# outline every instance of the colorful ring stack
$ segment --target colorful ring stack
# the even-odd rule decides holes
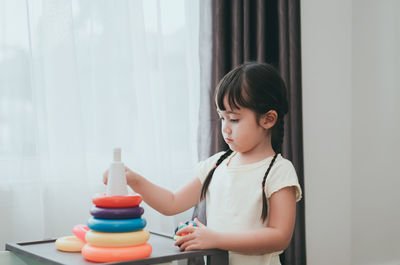
[[[151,245],[147,242],[150,235],[148,231],[144,229],[146,225],[146,220],[142,218],[143,208],[139,206],[142,200],[141,195],[135,194],[124,196],[107,196],[103,193],[97,194],[93,197],[92,201],[94,205],[90,212],[93,217],[88,220],[87,225],[90,230],[86,232],[85,239],[86,243],[82,249],[82,254],[86,260],[97,262],[116,262],[144,258],[149,257],[152,251]]]

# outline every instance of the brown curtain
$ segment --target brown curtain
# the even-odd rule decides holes
[[[210,155],[222,150],[226,150],[227,146],[221,136],[220,127],[213,96],[215,88],[221,78],[234,67],[246,61],[254,61],[265,62],[275,65],[280,72],[287,85],[290,108],[288,114],[285,118],[285,130],[283,150],[283,156],[292,161],[296,169],[303,192],[303,198],[297,205],[296,223],[293,237],[290,245],[281,256],[281,263],[288,265],[306,265],[305,236],[303,154],[302,119],[301,70],[300,27],[300,0],[212,0],[212,7],[212,76],[210,91],[202,92],[201,108],[208,108],[205,112],[212,116],[200,119],[199,133],[210,137],[199,138],[199,156],[202,160],[206,155]],[[195,208],[194,216],[199,216],[205,223],[205,206],[201,205]],[[203,126],[210,131],[202,131]],[[201,115],[205,115],[201,110]]]

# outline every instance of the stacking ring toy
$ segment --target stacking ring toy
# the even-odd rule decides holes
[[[97,207],[114,208],[134,207],[139,205],[142,201],[142,197],[138,194],[133,194],[126,196],[108,196],[107,197],[105,193],[98,193],[93,196],[92,201]]]
[[[110,219],[122,219],[137,218],[141,217],[145,210],[141,207],[118,208],[104,208],[93,206],[90,212],[91,215],[97,218]]]
[[[85,243],[76,237],[74,236],[67,236],[59,238],[55,241],[56,248],[61,251],[70,252],[80,252]]]
[[[102,219],[91,217],[87,222],[87,226],[92,230],[100,232],[109,232],[113,233],[126,232],[130,232],[137,231],[143,229],[146,225],[147,221],[143,218],[123,219]]]
[[[90,231],[86,233],[86,242],[93,245],[101,247],[120,247],[133,246],[143,244],[147,242],[150,236],[149,232],[146,230],[142,230],[134,232],[118,233],[108,233],[98,232],[90,230]]]
[[[102,247],[98,247],[90,244],[86,244],[82,249],[82,254],[87,261],[98,262],[114,262],[130,260],[139,259],[149,257],[152,251],[152,247],[149,243],[145,243],[140,245],[128,247],[114,247],[110,248]]]
[[[78,224],[73,227],[72,231],[75,236],[85,243],[86,243],[85,238],[86,233],[90,230],[89,229],[88,226],[80,224]]]

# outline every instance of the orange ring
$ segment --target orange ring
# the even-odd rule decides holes
[[[152,251],[152,247],[149,243],[145,243],[140,245],[128,247],[109,247],[111,248],[104,247],[100,247],[89,244],[85,244],[85,245],[82,249],[82,254],[86,260],[94,262],[114,262],[132,260],[145,258],[150,256]]]
[[[139,206],[142,200],[142,197],[138,194],[132,194],[125,196],[108,196],[104,193],[98,193],[93,196],[92,201],[97,207],[111,208],[115,208],[134,207]]]

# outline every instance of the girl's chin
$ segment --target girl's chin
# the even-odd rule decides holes
[[[246,152],[246,150],[242,150],[244,149],[239,146],[235,145],[231,143],[232,144],[228,144],[230,150],[231,150],[238,153]]]
[[[230,149],[230,150],[234,151],[238,151],[235,145],[231,143],[227,143]]]

